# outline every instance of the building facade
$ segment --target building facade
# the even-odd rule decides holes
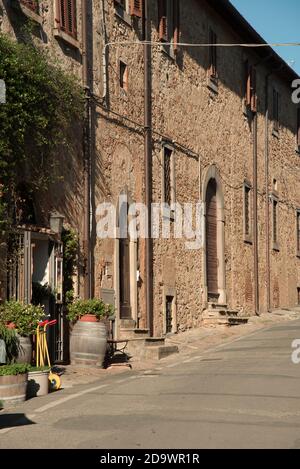
[[[70,168],[73,184],[61,184],[59,195],[49,204],[64,215],[67,223],[74,227],[84,242],[89,216],[88,269],[84,272],[79,271],[78,294],[84,295],[82,284],[87,281],[90,294],[116,304],[116,334],[123,337],[127,330],[148,330],[157,337],[194,327],[235,314],[244,317],[300,303],[300,203],[299,116],[298,105],[292,102],[292,83],[298,76],[270,47],[244,47],[239,44],[264,44],[263,40],[228,1],[202,0],[151,0],[147,2],[123,0],[71,1],[60,0],[56,2],[0,2],[0,31],[19,37],[15,19],[21,14],[31,18],[39,32],[33,39],[39,46],[48,49],[64,69],[84,80],[90,105],[90,131],[89,188],[84,190],[84,153],[78,153],[77,167]],[[157,236],[153,240],[124,236],[117,220],[114,235],[106,239],[98,235],[105,203],[115,207],[116,215],[123,210],[129,225],[135,217],[130,204],[176,204],[169,211],[166,206],[161,208],[161,224],[170,223],[170,237]],[[185,226],[182,238],[176,231],[180,225],[181,216],[192,210],[192,226]],[[193,229],[197,222],[196,209],[198,213],[199,242],[191,246]],[[83,210],[89,193],[88,214]],[[14,7],[14,3],[19,3],[23,13]],[[65,197],[66,187],[73,197]],[[232,48],[219,45],[236,44]]]

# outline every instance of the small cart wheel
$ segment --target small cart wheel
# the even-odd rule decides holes
[[[55,391],[59,389],[60,389],[61,385],[61,381],[59,376],[57,374],[51,373],[50,373],[49,377],[50,391]]]

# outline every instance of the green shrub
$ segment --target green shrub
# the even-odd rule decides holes
[[[41,321],[45,316],[45,312],[42,306],[38,305],[25,305],[17,301],[9,301],[4,303],[1,307],[0,314],[2,322],[9,323],[14,323],[16,330],[20,336],[25,336],[34,335],[39,321]]]
[[[13,375],[14,376],[27,373],[30,367],[29,365],[25,364],[12,364],[10,365],[6,365],[0,366],[0,376],[9,376]]]
[[[16,334],[16,331],[7,327],[3,324],[0,323],[0,338],[4,341],[6,349],[6,362],[9,363],[13,363],[17,358],[19,353],[20,347],[20,343],[19,339]]]
[[[49,371],[50,373],[51,367],[47,366],[39,366],[41,367],[33,366],[29,366],[28,371],[29,372],[45,371]]]
[[[87,314],[95,315],[99,319],[104,318],[110,316],[113,312],[113,307],[110,305],[104,303],[103,300],[94,298],[95,299],[84,300],[80,300],[82,299],[77,300],[72,304],[68,306],[68,311],[67,318],[71,321],[75,321]]]

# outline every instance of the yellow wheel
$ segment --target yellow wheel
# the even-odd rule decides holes
[[[60,389],[61,385],[61,381],[59,376],[57,374],[51,373],[50,372],[49,377],[50,391],[55,391],[59,389]]]

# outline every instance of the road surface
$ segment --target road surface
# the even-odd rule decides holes
[[[300,338],[300,320],[269,327],[202,354],[191,354],[188,359],[179,355],[171,360],[161,362],[157,368],[145,373],[133,371],[96,382],[87,386],[79,386],[27,402],[16,408],[12,414],[0,414],[0,448],[135,448],[139,449],[162,448],[186,448],[190,449],[213,448],[300,448],[300,365],[292,364],[292,341]]]

